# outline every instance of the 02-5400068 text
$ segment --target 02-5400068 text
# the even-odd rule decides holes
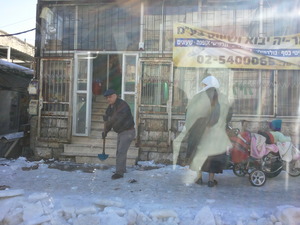
[[[217,62],[220,64],[230,64],[249,65],[255,65],[272,66],[278,64],[278,61],[269,57],[263,57],[243,56],[221,56],[223,55],[217,56],[212,56],[208,55],[202,56],[204,55],[201,55],[197,56],[197,62],[200,64],[211,64],[215,62]],[[289,65],[290,63],[279,61],[282,65],[283,62],[285,65]]]

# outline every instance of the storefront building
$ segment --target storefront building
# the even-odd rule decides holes
[[[63,155],[72,157],[65,153],[68,146],[80,145],[82,150],[78,155],[85,155],[82,145],[101,148],[101,113],[94,113],[95,106],[104,90],[114,88],[130,105],[135,118],[137,134],[135,145],[138,160],[153,160],[161,162],[172,162],[172,141],[181,130],[185,120],[185,109],[189,99],[200,89],[200,82],[209,72],[220,80],[222,92],[227,94],[234,104],[233,126],[239,127],[242,119],[249,120],[253,129],[257,130],[264,122],[279,118],[283,120],[283,132],[293,137],[293,142],[299,145],[299,109],[300,83],[298,54],[299,12],[298,1],[280,0],[136,0],[129,1],[109,0],[39,0],[37,7],[36,70],[36,79],[39,83],[38,93],[31,98],[38,101],[38,109],[32,124],[35,140],[33,148],[37,156],[48,158],[59,158]],[[187,58],[194,55],[195,61],[190,63]],[[281,58],[273,59],[272,55],[280,54]],[[220,43],[227,43],[224,52]],[[96,154],[89,153],[89,157],[97,158]],[[209,46],[219,51],[208,51]],[[203,42],[188,42],[188,40],[199,40]],[[100,105],[107,106],[104,100]],[[234,47],[227,47],[228,42]],[[100,125],[95,128],[97,121]]]

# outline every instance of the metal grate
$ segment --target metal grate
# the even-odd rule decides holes
[[[273,99],[274,93],[274,75],[272,71],[243,70],[239,70],[237,71],[233,71],[232,78],[232,89],[234,101],[234,114],[241,115],[274,115],[274,103]]]
[[[73,6],[58,5],[46,7],[49,10],[43,10],[41,35],[43,56],[54,54],[59,55],[66,54],[68,50],[100,50],[113,51],[138,50],[140,22],[140,4],[134,4],[130,1],[121,4],[105,3]]]
[[[299,71],[279,71],[278,73],[277,92],[277,99],[278,105],[277,114],[280,116],[299,116],[300,110],[300,75]]]
[[[142,63],[141,94],[141,111],[153,113],[151,112],[167,112],[167,103],[169,99],[169,94],[170,74],[171,64],[159,63],[149,63],[146,62]]]
[[[71,97],[70,99],[71,84],[72,62],[69,60],[42,60],[41,79],[40,83],[41,85],[41,98],[43,102],[40,115],[40,127],[43,127],[40,131],[40,137],[53,138],[58,138],[63,139],[68,138],[69,130],[68,126],[68,122],[70,119],[70,105]]]

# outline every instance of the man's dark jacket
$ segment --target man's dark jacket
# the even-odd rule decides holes
[[[109,105],[107,109],[106,110],[106,115],[104,116],[104,120],[106,124],[106,128],[105,131],[106,133],[110,131],[112,129],[117,133],[121,133],[122,131],[129,130],[134,128],[134,122],[132,114],[129,105],[123,100],[119,98],[118,97],[116,101],[113,105]]]

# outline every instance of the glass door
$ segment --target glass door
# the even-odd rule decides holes
[[[138,60],[137,54],[124,54],[123,57],[123,69],[122,90],[122,94],[121,98],[125,100],[129,105],[131,109],[135,122],[136,120],[136,110],[137,94],[136,90],[137,76],[137,58]]]
[[[82,54],[75,54],[75,70],[74,83],[74,87],[73,118],[73,135],[78,136],[88,136],[90,131],[91,121],[91,112],[92,90],[92,63],[93,58],[91,53],[86,53]]]

